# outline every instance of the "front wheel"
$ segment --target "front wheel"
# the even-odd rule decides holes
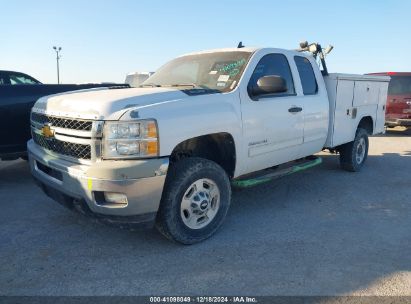
[[[363,165],[367,158],[369,145],[368,134],[366,130],[361,128],[358,128],[355,139],[351,142],[343,145],[339,148],[340,156],[340,164],[343,169],[348,171],[355,172],[360,171]]]
[[[169,170],[157,219],[156,226],[161,233],[170,239],[185,244],[193,244],[204,240],[214,234],[221,225],[226,215],[229,208],[231,197],[231,189],[229,179],[225,171],[217,163],[201,158],[194,157],[183,159],[172,165]]]

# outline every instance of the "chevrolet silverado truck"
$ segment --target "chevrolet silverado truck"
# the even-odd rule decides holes
[[[167,63],[138,88],[118,89],[98,89],[40,98],[33,107],[31,115],[31,128],[33,139],[28,142],[29,157],[32,175],[46,194],[68,207],[106,222],[127,226],[137,224],[155,224],[159,231],[169,239],[185,244],[192,244],[210,237],[222,224],[230,205],[232,184],[242,186],[268,180],[272,177],[297,171],[306,165],[318,162],[312,154],[327,149],[339,153],[341,168],[351,171],[359,171],[368,157],[368,136],[384,132],[384,117],[389,77],[336,74],[328,74],[325,66],[320,70],[315,53],[269,48],[249,48],[243,47],[199,52],[179,57]]]
[[[38,99],[43,96],[69,91],[87,89],[95,87],[107,87],[118,86],[118,84],[108,83],[110,84],[43,84],[36,79],[26,74],[20,72],[0,70],[0,160],[12,160],[20,157],[27,158],[27,141],[31,138],[30,117],[31,108]]]

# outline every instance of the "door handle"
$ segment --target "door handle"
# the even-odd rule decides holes
[[[303,111],[302,110],[302,108],[300,107],[296,107],[294,106],[290,108],[287,110],[291,113],[295,113]]]

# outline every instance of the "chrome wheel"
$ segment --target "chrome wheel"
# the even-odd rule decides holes
[[[365,156],[366,150],[366,142],[364,138],[362,137],[361,137],[358,142],[356,150],[356,156],[355,154],[357,164],[361,164],[363,161]]]
[[[204,178],[196,181],[190,185],[184,194],[181,203],[180,212],[183,223],[190,229],[201,229],[208,225],[215,217],[220,207],[220,192],[218,187],[215,182],[209,179]]]

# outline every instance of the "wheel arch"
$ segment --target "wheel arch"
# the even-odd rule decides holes
[[[363,117],[362,117],[358,124],[357,129],[358,131],[358,128],[362,128],[366,130],[368,134],[368,135],[372,135],[374,131],[374,121],[372,117],[370,116],[365,116]]]
[[[190,157],[201,157],[215,162],[222,167],[230,178],[234,176],[236,165],[236,147],[234,138],[229,132],[220,132],[218,133],[213,133],[187,139],[181,142],[174,147],[170,156],[171,163],[176,162],[183,158]]]

